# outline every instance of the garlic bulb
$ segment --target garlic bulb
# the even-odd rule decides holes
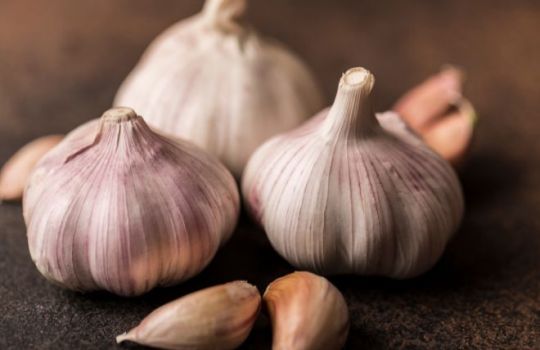
[[[42,157],[62,140],[63,135],[49,135],[38,138],[27,144],[18,151],[5,163],[0,172],[0,201],[5,200],[12,201],[21,200],[25,186],[33,168]]]
[[[269,285],[263,297],[271,318],[273,330],[273,336],[272,349],[277,350],[285,349],[306,350],[313,350],[317,349],[326,350],[341,349],[345,344],[349,329],[349,318],[347,305],[340,291],[325,278],[308,272],[295,272],[275,280]]]
[[[370,96],[375,79],[366,69],[352,68],[342,77],[334,104],[298,129],[271,139],[257,150],[248,163],[243,180],[243,193],[249,209],[263,226],[273,247],[294,266],[324,273],[348,273],[406,278],[420,274],[430,268],[441,255],[449,239],[459,225],[463,210],[463,199],[459,182],[452,168],[410,131],[395,113],[388,112],[375,117],[371,109]]]
[[[30,254],[40,272],[48,279],[64,287],[78,291],[105,290],[124,296],[140,295],[158,285],[172,285],[197,274],[209,263],[219,247],[233,232],[239,212],[239,194],[233,177],[216,159],[187,142],[170,139],[155,133],[130,108],[117,108],[105,112],[101,119],[89,122],[71,133],[39,162],[32,174],[23,201],[25,222],[27,226]]]
[[[202,13],[174,25],[158,37],[151,45],[138,64],[120,88],[116,97],[115,105],[130,106],[145,116],[149,125],[165,132],[191,141],[218,157],[238,178],[255,148],[271,136],[295,128],[323,106],[322,94],[312,75],[301,61],[280,44],[261,36],[241,21],[245,11],[247,0],[207,0]]]
[[[446,66],[439,73],[430,77],[409,91],[395,103],[394,109],[407,123],[412,129],[418,133],[431,148],[457,168],[463,163],[472,140],[477,117],[473,106],[462,94],[464,74],[461,70],[452,66]]]
[[[244,281],[237,281],[204,289],[185,296],[162,306],[154,311],[143,320],[138,326],[116,338],[117,342],[131,341],[139,344],[166,349],[185,350],[193,350],[234,349],[241,345],[248,336],[257,318],[260,309],[261,297],[256,287]]]

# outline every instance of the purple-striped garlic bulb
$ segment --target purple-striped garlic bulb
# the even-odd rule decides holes
[[[301,60],[278,42],[261,36],[242,21],[248,0],[207,0],[202,12],[169,28],[154,41],[120,88],[115,99],[115,105],[132,107],[144,116],[149,125],[169,134],[189,140],[216,156],[239,178],[249,157],[256,148],[269,138],[277,134],[297,127],[322,107],[324,103],[320,89],[311,73]]]
[[[463,197],[459,181],[452,167],[421,141],[402,121],[396,113],[389,112],[374,116],[370,101],[374,78],[370,72],[362,68],[353,68],[346,72],[341,79],[334,104],[298,129],[275,137],[267,142],[256,151],[248,163],[243,180],[243,192],[248,208],[264,228],[273,247],[294,266],[326,274],[348,273],[366,275],[378,275],[400,278],[413,277],[429,269],[442,254],[449,239],[459,226],[463,213]]]
[[[172,285],[189,278],[201,271],[211,260],[220,246],[227,240],[234,230],[239,212],[239,194],[234,178],[218,160],[186,141],[175,140],[158,134],[149,128],[142,118],[129,108],[116,108],[105,112],[101,118],[87,123],[72,132],[39,162],[32,173],[24,195],[23,206],[31,257],[39,270],[48,280],[67,288],[79,291],[106,290],[119,295],[128,296],[141,295],[156,286]]]

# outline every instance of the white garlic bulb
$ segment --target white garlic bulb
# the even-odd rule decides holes
[[[38,163],[31,176],[25,192],[23,204],[31,256],[40,272],[48,279],[67,288],[80,291],[105,290],[124,296],[140,295],[158,285],[172,285],[197,274],[210,262],[217,250],[232,234],[239,212],[239,194],[233,177],[219,161],[188,142],[171,139],[153,132],[130,108],[118,108],[107,111],[99,120],[91,121],[72,132]]]
[[[165,132],[191,141],[218,157],[238,178],[249,157],[256,148],[270,137],[298,126],[323,106],[322,95],[318,86],[303,62],[277,42],[260,36],[250,27],[241,22],[248,0],[207,0],[202,13],[174,25],[158,37],[151,45],[138,64],[120,88],[116,97],[115,105],[132,107],[144,116],[149,125]]]
[[[440,257],[448,241],[459,225],[463,211],[462,191],[456,175],[451,167],[412,133],[395,113],[388,112],[375,117],[371,109],[370,96],[375,79],[366,69],[352,68],[342,77],[334,104],[298,129],[271,139],[256,151],[247,165],[243,181],[243,194],[250,210],[263,226],[274,248],[294,266],[327,274],[348,273],[405,278],[415,276],[429,269]]]

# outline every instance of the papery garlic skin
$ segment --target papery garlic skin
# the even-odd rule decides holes
[[[21,199],[27,182],[33,168],[44,155],[62,140],[63,135],[48,135],[36,139],[25,145],[12,156],[4,165],[0,171],[0,201],[4,200],[11,201],[16,201]]]
[[[202,270],[232,233],[239,213],[239,194],[233,177],[219,161],[188,142],[171,139],[153,132],[135,112],[128,108],[116,108],[106,112],[100,120],[91,121],[72,132],[40,161],[33,172],[24,196],[23,206],[31,256],[40,272],[50,280],[64,287],[79,291],[105,290],[124,296],[140,295],[158,285],[172,285],[191,277]]]
[[[138,64],[119,89],[114,105],[131,106],[145,117],[148,124],[162,131],[191,141],[215,155],[239,178],[249,157],[256,148],[270,137],[298,126],[323,106],[322,94],[315,80],[302,61],[277,42],[262,37],[240,21],[248,0],[208,0],[202,13],[174,25],[158,37],[150,46]]]
[[[271,318],[273,331],[272,349],[277,350],[289,349],[300,350],[337,350],[343,348],[346,341],[349,329],[349,316],[346,302],[339,290],[325,278],[308,272],[295,272],[275,280],[269,285],[264,294],[263,299]]]
[[[162,306],[151,313],[136,327],[128,332],[116,338],[117,342],[130,341],[149,346],[177,350],[193,350],[234,349],[241,345],[248,336],[257,318],[260,309],[261,297],[256,287],[244,281],[238,281],[212,287],[190,294]]]
[[[389,112],[375,117],[371,109],[370,95],[374,81],[372,74],[360,67],[347,71],[341,80],[335,102],[329,110],[325,110],[301,127],[291,132],[273,138],[258,149],[249,161],[243,180],[243,193],[247,206],[264,228],[273,247],[294,266],[326,274],[349,273],[365,275],[379,275],[401,278],[413,277],[429,269],[441,256],[448,241],[458,227],[463,213],[463,196],[457,177],[450,165],[431,150],[407,127],[395,113]]]

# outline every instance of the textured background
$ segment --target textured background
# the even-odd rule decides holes
[[[447,62],[461,65],[469,72],[466,93],[475,104],[481,117],[470,160],[461,175],[467,198],[467,213],[462,227],[437,267],[422,277],[406,281],[358,277],[343,277],[331,279],[344,292],[350,307],[352,325],[348,348],[384,349],[389,348],[498,348],[531,349],[540,347],[540,104],[540,3],[533,1],[376,1],[253,0],[249,17],[260,31],[280,39],[304,57],[318,75],[330,102],[342,71],[358,64],[369,68],[376,76],[377,110],[386,110],[399,95]],[[97,117],[110,105],[116,88],[137,60],[148,41],[171,23],[197,11],[202,1],[104,0],[83,1],[57,0],[0,0],[0,163],[25,142],[44,134],[67,131],[88,119]],[[204,273],[179,287],[158,290],[138,299],[122,299],[106,294],[81,295],[55,288],[40,277],[28,254],[20,205],[0,205],[0,349],[115,349],[114,336],[133,326],[153,308],[195,289],[238,278],[250,280],[263,291],[268,282],[292,269],[270,249],[263,235],[244,218],[236,235]],[[264,323],[258,325],[246,343],[245,349],[269,349],[271,333]]]

